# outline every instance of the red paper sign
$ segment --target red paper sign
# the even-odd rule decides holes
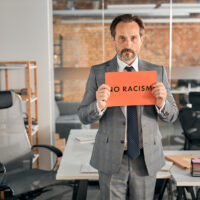
[[[157,81],[157,75],[156,71],[141,71],[139,72],[111,72],[105,73],[105,82],[111,89],[110,97],[109,98],[107,102],[107,106],[109,107],[116,106],[139,105],[155,105],[156,101],[155,97],[152,94],[152,85],[156,83]]]

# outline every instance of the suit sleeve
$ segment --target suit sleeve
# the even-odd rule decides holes
[[[170,90],[170,88],[167,77],[166,72],[164,67],[162,67],[162,80],[165,87],[167,91],[167,97],[165,103],[165,105],[162,111],[163,112],[158,113],[159,118],[163,121],[169,122],[173,122],[177,119],[178,115],[178,109],[176,103]]]
[[[99,112],[97,108],[96,92],[98,88],[94,71],[94,67],[92,67],[90,73],[86,86],[86,88],[84,96],[82,101],[78,109],[78,114],[80,119],[83,124],[89,124],[94,122],[98,120],[102,116],[98,114],[100,113]]]

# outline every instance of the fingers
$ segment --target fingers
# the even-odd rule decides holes
[[[102,84],[98,89],[96,92],[96,98],[99,106],[101,110],[105,108],[106,106],[106,102],[108,99],[110,95],[110,87],[108,85],[104,84]]]
[[[98,88],[98,89],[96,93],[97,100],[106,101],[107,101],[107,100],[110,95],[110,87],[104,84],[102,85]]]
[[[110,87],[108,85],[104,84],[103,84],[97,89],[100,90],[105,90],[103,89],[110,91]]]
[[[165,87],[162,82],[158,82],[154,84],[153,87],[152,94],[155,96],[156,100],[156,106],[158,106],[160,108],[163,106],[167,96],[167,92]]]
[[[152,94],[157,98],[165,98],[167,93],[166,90],[166,89],[162,82],[157,82],[157,83],[153,85],[153,87]]]

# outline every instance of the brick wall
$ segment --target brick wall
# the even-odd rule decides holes
[[[74,68],[75,67],[90,67],[96,64],[102,63],[102,24],[61,24],[62,18],[54,18],[54,41],[56,42],[61,34],[63,38],[64,67]],[[198,66],[200,62],[200,50],[199,46],[200,42],[200,23],[189,24],[189,23],[173,24],[173,48],[172,65],[173,67],[192,66]],[[144,43],[140,53],[140,57],[154,63],[163,65],[167,67],[169,64],[169,24],[146,24],[146,35]],[[74,81],[64,80],[64,99],[67,101],[81,101],[85,88],[87,76],[84,80],[78,80]],[[115,54],[109,30],[109,24],[105,24],[104,31],[105,35],[104,44],[105,48],[104,49],[105,53],[104,58],[105,61],[111,59]],[[95,4],[90,1],[84,0],[77,1],[74,1],[74,9],[91,9],[95,7]],[[105,0],[105,9],[108,4],[132,4],[133,0]],[[169,0],[135,0],[134,4],[161,3],[169,3]],[[53,3],[54,9],[67,9],[67,1],[55,2]],[[174,0],[173,3],[197,3],[199,0]],[[102,7],[100,2],[99,7],[100,9]]]
[[[63,37],[64,53],[64,67],[88,67],[102,62],[102,24],[66,24],[54,23],[54,39],[55,41],[58,37],[60,33]],[[172,61],[173,67],[192,66],[198,66],[200,62],[200,50],[199,46],[200,42],[200,23],[194,23],[192,24],[184,23],[173,25],[173,54]],[[146,24],[146,35],[144,44],[141,50],[140,57],[154,63],[168,66],[169,60],[169,24]],[[66,80],[64,83],[64,91],[65,100],[72,101],[80,101],[84,92],[86,81],[82,80],[77,80],[72,82]],[[115,54],[109,31],[109,24],[105,24],[105,60],[111,59]]]

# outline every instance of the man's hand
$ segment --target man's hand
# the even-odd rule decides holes
[[[101,111],[105,109],[106,107],[106,103],[110,95],[110,87],[108,85],[104,84],[102,84],[98,89],[96,92],[96,97],[98,105]]]
[[[156,106],[160,109],[164,104],[167,96],[167,92],[165,87],[162,82],[157,82],[157,83],[153,85],[153,88],[152,93],[156,98]]]

